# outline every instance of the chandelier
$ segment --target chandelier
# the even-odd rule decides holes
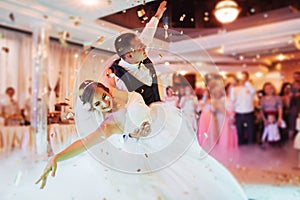
[[[216,8],[215,6],[214,14],[217,20],[223,24],[231,23],[232,22],[238,17],[240,10],[239,6],[238,5],[235,1],[231,0],[221,0],[221,1],[217,3]]]

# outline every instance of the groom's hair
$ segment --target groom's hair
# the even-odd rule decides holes
[[[120,57],[124,59],[126,54],[130,52],[131,52],[131,46],[130,42],[137,36],[133,33],[124,33],[117,37],[114,44],[115,45],[115,49],[117,53]]]

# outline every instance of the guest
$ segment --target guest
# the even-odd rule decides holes
[[[15,89],[12,87],[8,87],[6,90],[6,100],[4,101],[3,110],[4,115],[6,120],[5,124],[8,125],[18,125],[21,123],[20,119],[21,115],[20,117],[21,112],[20,111],[18,102],[14,99]]]
[[[169,85],[166,89],[166,95],[164,99],[164,103],[168,104],[169,105],[176,106],[174,107],[179,107],[179,99],[177,95],[175,95],[175,94],[172,87],[170,86]]]
[[[228,142],[229,146],[234,149],[237,148],[238,145],[237,132],[235,124],[235,112],[234,105],[230,97],[231,88],[233,87],[231,83],[230,83],[225,86],[226,97],[225,95],[225,100],[226,116],[228,117],[228,121],[230,129],[230,133],[228,137],[230,138],[230,142]]]
[[[291,114],[290,105],[293,94],[292,91],[292,87],[291,83],[287,82],[285,82],[284,84],[283,82],[280,92],[279,96],[280,94],[282,101],[283,108],[282,106],[283,111],[281,112],[283,112],[282,117],[283,115],[283,120],[285,121],[287,126],[286,128],[281,130],[281,135],[283,140],[289,139],[288,138],[288,130],[290,130],[290,116]]]
[[[241,74],[242,76],[240,80],[240,83],[236,86],[232,87],[231,92],[231,100],[233,101],[235,110],[235,121],[238,134],[238,144],[241,145],[245,144],[245,133],[247,133],[246,138],[247,136],[248,143],[250,144],[254,143],[255,129],[254,123],[255,119],[254,112],[254,99],[256,92],[255,88],[252,85],[249,81],[249,73],[245,71],[244,70]]]
[[[201,113],[198,124],[198,139],[200,146],[210,153],[214,157],[218,160],[224,163],[228,163],[229,159],[237,161],[238,155],[238,140],[235,126],[234,125],[234,110],[233,105],[229,97],[226,97],[226,89],[228,92],[229,84],[224,88],[223,82],[221,76],[213,75],[215,77],[212,79],[208,79],[207,76],[212,76],[211,74],[206,76],[206,81],[208,86],[208,90],[211,95]]]
[[[293,95],[297,95],[296,94],[300,88],[300,71],[295,71],[293,74],[292,90],[293,94]]]
[[[276,91],[274,86],[272,83],[268,82],[266,82],[263,87],[264,95],[261,99],[260,101],[261,111],[261,115],[264,122],[264,125],[267,126],[269,122],[268,121],[267,119],[268,115],[274,115],[276,118],[276,122],[279,127],[282,122],[282,101],[279,95],[276,95]]]
[[[298,168],[300,168],[300,113],[298,113],[298,116],[296,122],[296,130],[298,131],[294,139],[294,149],[298,150],[297,151],[298,157]]]
[[[266,141],[271,144],[279,144],[280,138],[281,140],[280,133],[277,122],[276,117],[276,116],[272,114],[268,114],[270,115],[267,115],[267,125],[265,125],[263,133],[261,140],[262,144],[262,147],[265,148],[266,146]]]
[[[209,99],[209,94],[207,90],[208,89],[201,89],[201,93],[200,92],[198,88],[198,93],[196,93],[197,99],[198,100],[196,108],[196,112],[198,116],[197,117],[199,120],[202,111],[206,104],[207,102],[208,97]]]
[[[181,108],[184,117],[193,128],[195,132],[197,129],[197,114],[196,116],[197,102],[198,104],[197,98],[193,93],[193,91],[191,87],[190,86],[186,86],[185,88],[185,92],[184,96],[182,96],[179,103],[179,107]]]
[[[31,109],[31,98],[32,100],[31,93],[31,86],[28,90],[29,94],[29,97],[26,99],[24,108],[22,109],[21,110],[21,114],[24,119],[24,125],[30,125],[30,121]]]
[[[296,122],[297,116],[300,111],[300,82],[296,81],[292,84],[292,87],[293,95],[290,102],[290,111],[289,124],[289,128],[288,135],[289,133],[289,138],[292,139],[294,138],[296,131]]]
[[[260,101],[264,94],[263,90],[261,89],[256,92],[254,103],[254,121],[255,129],[254,127],[255,133],[255,141],[257,144],[261,144],[261,139],[263,131],[264,126],[264,122],[262,117],[261,114],[261,110]]]

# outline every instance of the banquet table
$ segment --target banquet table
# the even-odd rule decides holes
[[[21,149],[25,153],[30,153],[34,152],[36,147],[35,142],[35,138],[32,131],[30,126],[0,126],[0,149],[1,153],[3,153],[7,155],[15,149]],[[48,125],[47,132],[47,140],[49,147],[48,154],[57,153],[70,144],[75,140],[78,139],[76,128],[74,124],[52,124]]]

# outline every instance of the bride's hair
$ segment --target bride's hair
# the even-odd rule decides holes
[[[105,91],[109,93],[109,88],[108,88],[102,84],[102,83],[89,80],[86,81],[85,81],[79,86],[79,90],[82,90],[82,94],[78,96],[81,100],[84,106],[89,105],[87,106],[88,108],[86,109],[90,111],[94,109],[94,108],[92,105],[93,98],[96,90],[96,88],[101,88]]]

